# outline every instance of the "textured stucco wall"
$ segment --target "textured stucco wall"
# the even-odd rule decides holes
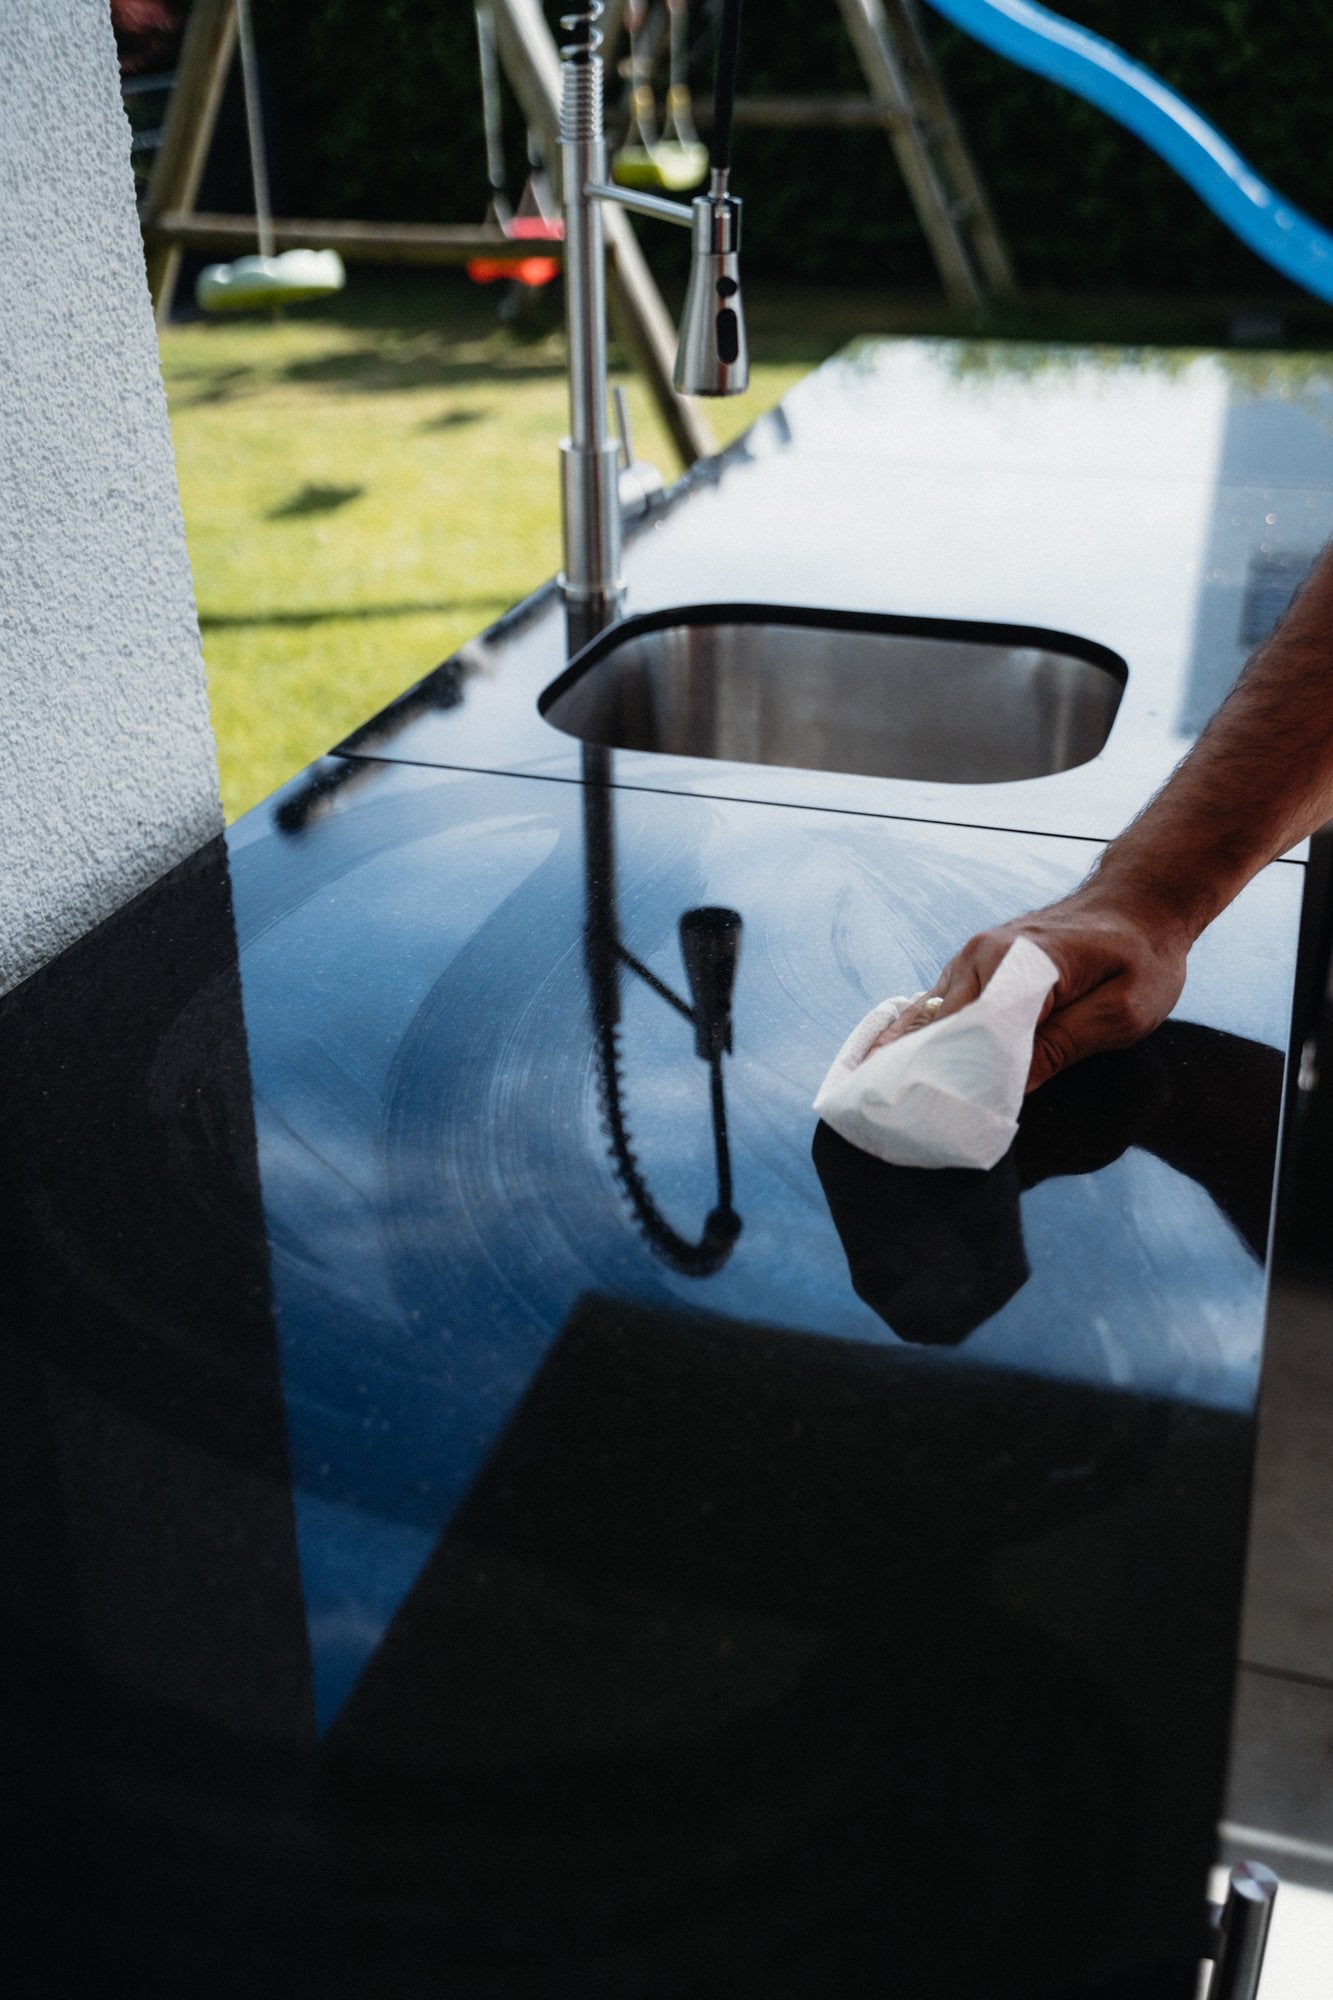
[[[197,624],[155,340],[134,208],[127,125],[121,104],[107,0],[0,0],[0,991],[5,990],[219,829],[222,823]]]

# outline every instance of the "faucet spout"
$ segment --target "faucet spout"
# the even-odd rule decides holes
[[[601,19],[604,0],[585,0],[579,11],[563,17],[563,85],[560,136],[564,213],[564,260],[569,369],[570,436],[561,443],[564,565],[560,581],[567,603],[598,625],[616,618],[623,596],[619,450],[608,420],[605,236],[602,203],[609,200],[668,221],[688,222],[694,235],[691,274],[674,375],[676,389],[704,397],[740,393],[748,383],[748,354],[739,282],[740,202],[726,191],[741,0],[723,0],[711,185],[690,207],[614,187],[607,180]]]
[[[741,393],[748,385],[748,350],[740,287],[739,261],[741,202],[726,193],[727,170],[715,168],[710,192],[693,202],[693,241],[690,275],[681,323],[674,381],[680,392],[697,396],[723,396]]]

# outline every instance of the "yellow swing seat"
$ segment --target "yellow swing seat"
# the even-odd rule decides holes
[[[613,162],[613,178],[621,185],[642,190],[664,190],[674,193],[684,192],[700,184],[707,176],[709,160],[708,149],[702,141],[684,142],[663,139],[651,146],[627,144],[618,151]]]
[[[203,268],[195,284],[196,303],[207,312],[243,311],[314,300],[340,292],[346,282],[343,261],[336,251],[298,248],[273,256],[253,255]]]

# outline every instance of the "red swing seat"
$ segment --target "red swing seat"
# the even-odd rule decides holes
[[[542,287],[560,275],[561,259],[547,256],[534,255],[517,260],[505,260],[483,257],[469,260],[466,267],[469,278],[480,284],[511,280],[532,288]],[[528,239],[541,242],[558,242],[564,240],[563,220],[532,214],[518,214],[503,227],[506,237],[519,240]]]

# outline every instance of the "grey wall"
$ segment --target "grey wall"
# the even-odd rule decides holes
[[[0,991],[4,991],[222,827],[199,640],[154,331],[144,276],[107,0],[0,0]]]

